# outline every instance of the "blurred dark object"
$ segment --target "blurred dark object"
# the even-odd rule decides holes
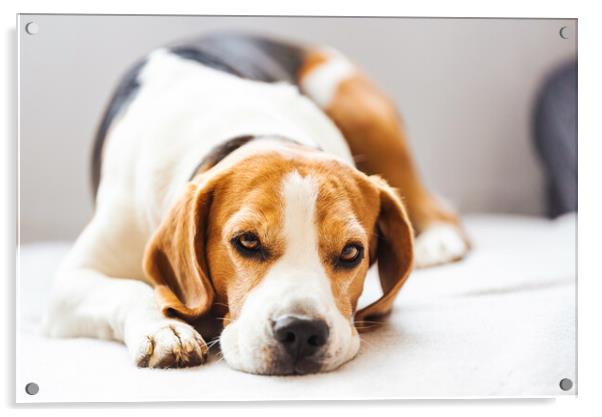
[[[547,78],[538,94],[534,117],[534,136],[535,146],[543,163],[547,184],[547,212],[550,217],[556,217],[565,213],[577,211],[577,61],[573,61],[558,68]]]

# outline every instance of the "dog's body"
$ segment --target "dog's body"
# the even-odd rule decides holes
[[[50,335],[106,338],[124,341],[138,366],[165,367],[188,366],[203,362],[208,348],[199,333],[190,325],[223,316],[226,324],[219,340],[227,363],[238,369],[259,373],[302,373],[334,369],[357,354],[359,338],[353,321],[385,315],[410,271],[413,250],[421,265],[445,263],[462,257],[468,249],[454,214],[431,198],[417,178],[393,105],[345,58],[333,50],[318,50],[245,35],[220,35],[152,53],[123,80],[104,117],[95,149],[94,182],[97,187],[96,212],[58,272],[53,298],[45,326]],[[363,310],[355,311],[368,267],[378,257],[384,296]],[[377,178],[364,175],[354,167],[354,158],[365,174],[378,174],[399,190],[410,215],[386,183]],[[414,250],[411,221],[418,234]]]

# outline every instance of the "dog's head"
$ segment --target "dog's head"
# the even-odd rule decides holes
[[[321,152],[274,140],[264,139],[249,144],[235,151],[212,168],[196,176],[149,243],[145,257],[145,270],[155,284],[160,305],[164,313],[191,321],[208,312],[212,306],[225,306],[224,328],[220,338],[221,349],[228,364],[234,368],[253,373],[272,374],[306,373],[332,370],[355,356],[361,343],[354,322],[382,316],[390,311],[394,298],[410,272],[412,261],[412,230],[403,206],[393,190],[379,177],[369,177],[347,164]],[[383,292],[382,298],[355,312],[369,266],[377,260]]]

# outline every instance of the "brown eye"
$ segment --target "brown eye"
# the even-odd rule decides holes
[[[355,246],[349,245],[347,245],[343,250],[340,256],[340,259],[348,262],[354,260],[358,253],[359,253],[359,249]]]
[[[249,232],[245,232],[233,238],[231,241],[232,244],[239,253],[244,256],[250,258],[256,258],[264,260],[268,257],[267,251],[263,248],[259,239],[255,233]]]
[[[251,233],[246,233],[238,237],[238,242],[239,240],[240,245],[247,249],[251,250],[255,249],[259,247],[259,242],[258,237]]]
[[[356,266],[360,262],[363,257],[363,247],[358,244],[347,244],[343,249],[340,254],[337,263],[338,266],[350,268]]]

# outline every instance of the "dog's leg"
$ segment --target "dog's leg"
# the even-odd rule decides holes
[[[97,214],[93,220],[86,228],[57,272],[50,301],[50,305],[43,326],[47,335],[57,337],[90,337],[115,340],[124,342],[136,364],[141,367],[181,367],[198,365],[206,359],[207,347],[201,336],[189,325],[179,320],[164,317],[157,307],[151,286],[139,280],[142,276],[132,270],[133,279],[126,279],[128,271],[122,269],[120,257],[132,257],[141,265],[138,243],[134,241],[132,231],[119,227],[114,218],[111,224],[101,220],[103,216]],[[129,223],[127,218],[122,220],[124,224]]]
[[[305,67],[300,72],[300,86],[315,102],[321,106],[342,132],[349,146],[358,168],[369,175],[378,174],[400,192],[417,235],[415,242],[416,265],[421,267],[445,263],[460,259],[467,253],[469,245],[457,214],[429,192],[422,182],[411,154],[402,123],[394,104],[368,79],[341,55],[317,53],[308,57]]]

